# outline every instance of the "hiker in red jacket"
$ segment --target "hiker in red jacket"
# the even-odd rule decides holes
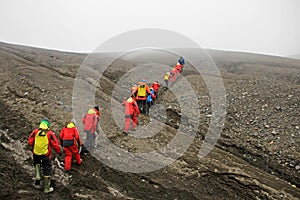
[[[128,133],[130,126],[132,120],[133,124],[132,122],[132,127],[135,131],[137,123],[138,122],[137,117],[138,116],[140,115],[140,112],[134,95],[132,94],[130,98],[124,100],[122,104],[123,105],[125,106],[125,130],[122,132],[126,135],[128,135]]]
[[[82,121],[84,125],[84,131],[86,134],[86,140],[84,145],[88,150],[93,152],[95,146],[95,142],[96,134],[98,134],[99,130],[98,129],[98,123],[100,115],[99,108],[100,107],[96,106],[93,108],[88,110],[88,111],[84,117],[83,116]]]
[[[82,143],[80,139],[79,133],[75,124],[74,120],[70,122],[67,122],[65,126],[61,131],[60,134],[60,141],[64,149],[65,155],[65,163],[64,168],[67,173],[71,168],[72,156],[74,153],[74,156],[78,165],[81,165],[82,161],[80,157],[80,154],[79,149],[81,150],[82,146]]]
[[[182,66],[184,66],[179,63],[177,63],[174,68],[177,70],[177,77],[180,77],[180,74],[183,68]]]
[[[54,188],[50,186],[51,182],[50,177],[52,172],[51,169],[51,160],[52,154],[51,147],[59,154],[63,153],[62,152],[57,139],[53,131],[50,130],[50,124],[48,120],[46,119],[41,120],[41,121],[38,129],[34,129],[31,133],[28,138],[28,144],[32,147],[34,167],[35,167],[35,172],[36,178],[34,183],[34,187],[39,189],[41,186],[40,182],[41,178],[41,168],[42,168],[44,179],[44,193],[48,193],[53,191],[55,189]]]
[[[158,98],[158,91],[160,87],[160,85],[159,81],[155,81],[155,83],[154,81],[151,87],[153,88],[156,101]]]
[[[173,68],[170,72],[170,76],[169,79],[171,83],[172,81],[173,85],[176,81],[177,76],[177,72],[176,68]]]

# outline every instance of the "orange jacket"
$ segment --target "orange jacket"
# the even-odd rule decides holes
[[[143,86],[141,85],[145,85],[146,92],[145,96],[139,96],[138,93],[139,88],[137,89],[137,93],[136,100],[143,100],[143,101],[147,99],[147,94],[150,94],[150,89],[148,85],[144,82],[139,82],[139,86],[137,87]]]

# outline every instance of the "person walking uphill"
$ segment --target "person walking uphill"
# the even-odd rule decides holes
[[[170,72],[167,72],[163,77],[165,84],[165,89],[168,89],[169,82],[170,76]]]
[[[161,85],[160,85],[159,81],[154,81],[156,82],[153,82],[151,87],[153,88],[155,97],[156,97],[156,101],[158,98],[158,92]]]
[[[130,126],[132,120],[132,128],[135,129],[136,129],[137,121],[138,123],[137,116],[141,115],[136,101],[135,98],[134,94],[132,94],[131,97],[126,100],[125,98],[122,104],[123,105],[125,106],[125,128],[123,132],[126,135],[128,135],[128,133]]]
[[[136,94],[135,93],[137,103],[140,110],[140,112],[145,113],[146,113],[146,104],[147,94],[151,93],[150,92],[149,86],[147,85],[146,80],[141,80],[141,82],[139,82],[138,87]]]
[[[50,130],[50,124],[48,120],[46,119],[41,120],[41,121],[38,129],[34,129],[31,133],[28,138],[28,143],[32,148],[33,155],[33,159],[35,170],[36,179],[34,183],[34,187],[37,188],[41,188],[41,183],[40,185],[41,177],[41,167],[43,172],[44,180],[44,193],[48,193],[53,191],[54,189],[55,188],[51,187],[51,182],[50,178],[51,174],[51,160],[52,154],[51,147],[59,154],[63,153],[62,152],[57,139],[53,131]]]
[[[89,109],[85,116],[82,119],[82,121],[84,125],[84,131],[86,134],[86,140],[84,145],[89,151],[93,152],[95,144],[96,132],[98,132],[98,123],[100,115],[99,108],[100,107],[96,106],[93,108]]]
[[[64,149],[65,155],[65,163],[64,168],[67,173],[71,168],[72,156],[74,153],[74,156],[78,165],[81,165],[82,161],[81,159],[79,150],[80,149],[82,148],[82,142],[80,139],[79,133],[75,125],[75,122],[71,121],[66,123],[65,127],[61,130],[60,135],[60,141]],[[78,145],[79,147],[79,149],[78,150]]]

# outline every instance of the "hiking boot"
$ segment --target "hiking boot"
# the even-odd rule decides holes
[[[35,180],[33,184],[33,185],[36,189],[40,189],[41,188],[40,181],[41,180]]]
[[[40,164],[36,164],[38,165],[35,165],[35,170],[36,180],[40,180],[41,178],[40,173],[41,175],[41,168]]]
[[[50,176],[44,176],[44,193],[49,193],[55,190],[53,189],[55,188],[51,187],[51,183]]]

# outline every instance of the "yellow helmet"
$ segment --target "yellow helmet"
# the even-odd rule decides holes
[[[48,120],[46,119],[42,119],[44,120],[41,120],[39,127],[41,129],[46,130],[50,128],[50,124]]]

